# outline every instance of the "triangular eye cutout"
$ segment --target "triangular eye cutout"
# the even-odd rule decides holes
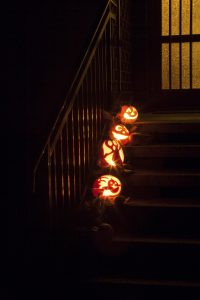
[[[131,113],[133,111],[129,108],[127,108],[126,113]]]

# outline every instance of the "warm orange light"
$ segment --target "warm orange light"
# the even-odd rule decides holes
[[[120,124],[118,125],[116,125],[111,129],[110,134],[111,138],[113,138],[119,141],[120,141],[120,143],[124,145],[130,141],[130,135],[128,130],[124,125]]]
[[[132,124],[137,120],[138,116],[138,112],[136,108],[132,106],[129,106],[125,105],[121,107],[121,110],[119,114],[118,113],[118,118],[120,119],[122,123],[128,124]]]
[[[102,145],[100,150],[98,164],[102,167],[107,167],[111,166],[115,167],[123,164],[124,160],[124,153],[121,144],[116,140],[105,140]]]
[[[95,180],[92,191],[94,196],[94,197],[98,197],[101,199],[109,200],[109,201],[113,202],[118,195],[119,197],[119,195],[121,191],[121,183],[119,179],[114,176],[110,175],[102,175],[102,176]]]

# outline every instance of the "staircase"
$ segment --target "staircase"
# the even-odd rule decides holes
[[[123,93],[129,94],[132,86],[131,57],[132,41],[129,34],[132,27],[130,4],[134,1],[119,1],[109,0],[101,17],[99,23],[47,140],[34,169],[34,196],[37,200],[41,222],[44,229],[44,235],[37,244],[38,257],[32,249],[34,259],[30,263],[32,268],[40,279],[42,288],[49,291],[47,295],[57,299],[60,293],[67,295],[72,290],[74,299],[80,299],[80,293],[90,299],[200,299],[200,137],[200,113],[196,112],[141,113],[136,123],[138,135],[135,135],[131,143],[124,147],[126,162],[129,170],[117,173],[122,183],[122,191],[125,201],[117,200],[113,206],[105,206],[103,221],[108,225],[99,226],[87,220],[82,231],[74,230],[77,219],[77,211],[84,202],[88,187],[91,193],[90,177],[97,155],[98,144],[105,132],[103,113],[112,109]],[[130,103],[139,107],[140,98],[135,97],[138,103]],[[47,289],[44,285],[44,276],[47,283]],[[35,281],[30,285],[34,290]]]
[[[120,299],[168,299],[200,299],[200,189],[200,139],[198,133],[200,129],[200,113],[174,113],[143,114],[137,123],[137,131],[142,135],[135,135],[131,145],[126,146],[124,150],[127,161],[132,167],[133,172],[128,172],[121,176],[123,187],[123,195],[130,198],[124,203],[116,202],[114,206],[108,206],[105,211],[105,221],[112,225],[114,232],[111,244],[105,242],[109,239],[104,233],[101,237],[101,232],[93,239],[95,255],[90,248],[84,252],[84,259],[81,264],[84,280],[88,270],[88,279],[82,282],[84,287],[93,288],[101,299],[115,298]]]

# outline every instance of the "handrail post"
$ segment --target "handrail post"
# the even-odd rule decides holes
[[[118,72],[119,76],[118,81],[119,79],[119,93],[121,93],[121,5],[120,1],[122,0],[118,0],[118,56],[119,70]]]
[[[51,152],[50,141],[48,141],[48,146],[47,150],[48,154],[48,186],[49,202],[49,208],[53,207],[52,206],[52,186],[51,181],[52,183],[51,172]]]
[[[110,75],[110,92],[112,96],[113,84],[113,74],[112,70],[113,72],[112,58],[112,54],[113,48],[112,50],[113,45],[112,36],[112,18],[110,18],[109,23],[109,59]],[[112,4],[110,1],[109,8],[111,14],[112,12]]]

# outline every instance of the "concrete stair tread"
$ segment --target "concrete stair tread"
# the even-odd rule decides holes
[[[94,268],[91,273],[91,279],[100,278],[110,279],[114,278],[118,279],[141,280],[153,280],[152,282],[160,281],[165,282],[200,282],[199,271],[199,266],[200,240],[182,238],[164,238],[161,236],[152,236],[147,238],[142,236],[126,235],[122,233],[114,236],[112,244],[111,244],[105,249],[100,248],[93,264]],[[88,260],[91,257],[88,253]],[[88,265],[86,261],[84,265]]]
[[[200,177],[200,170],[190,170],[186,169],[176,170],[158,170],[138,169],[134,169],[133,167],[133,173],[128,174],[131,176],[160,176],[195,176]]]
[[[108,284],[125,285],[133,285],[152,286],[165,286],[184,287],[196,287],[200,288],[200,282],[198,281],[193,281],[173,280],[165,280],[159,279],[157,280],[153,279],[133,278],[126,278],[104,277],[100,277],[98,278],[90,279],[89,282],[92,283]]]
[[[171,245],[169,244],[176,245],[196,245],[200,246],[200,239],[196,238],[198,239],[192,238],[194,239],[184,238],[176,238],[156,236],[137,236],[121,234],[119,235],[115,235],[113,239],[113,243],[122,243],[141,244],[158,244],[156,245],[165,244]]]
[[[154,145],[129,145],[124,148],[126,152],[127,151],[132,152],[130,153],[134,155],[134,157],[191,157],[192,155],[192,158],[200,156],[200,145],[182,144],[174,145],[176,144],[160,144],[162,145],[156,144],[152,144]]]
[[[170,199],[161,198],[155,199],[131,199],[123,205],[134,207],[167,207],[194,208],[200,208],[200,200],[194,199],[182,199],[173,198],[175,199],[170,198]]]
[[[167,124],[174,123],[200,123],[200,112],[188,112],[176,113],[170,112],[172,113],[142,113],[140,114],[138,119],[137,124],[141,124],[148,123],[152,124],[163,123]]]

